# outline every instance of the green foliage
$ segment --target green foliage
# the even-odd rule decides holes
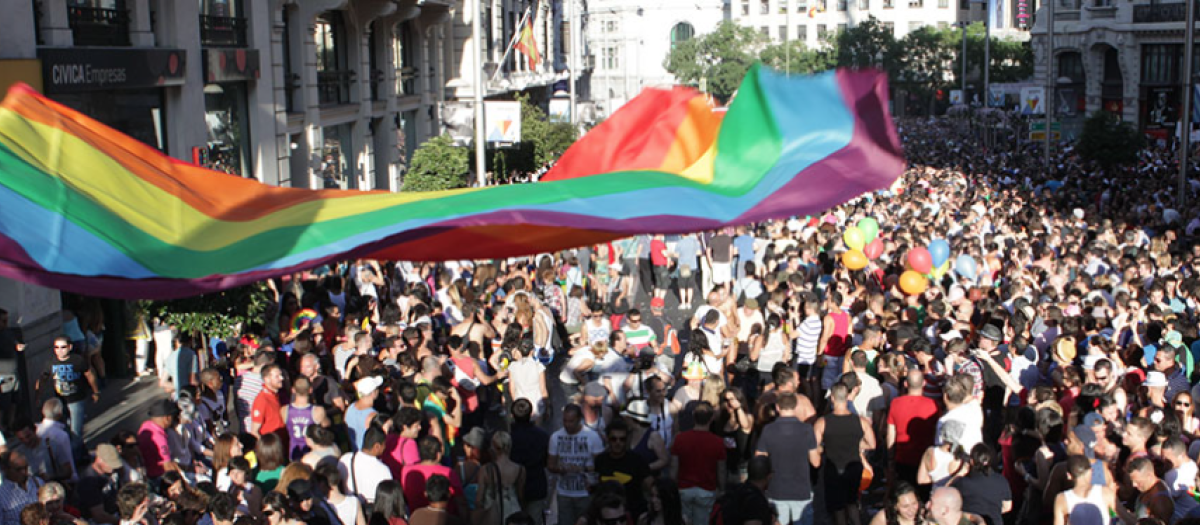
[[[427,140],[413,154],[410,170],[405,175],[402,191],[409,192],[435,191],[466,187],[468,182],[468,153],[466,149],[454,146],[451,138],[447,134]]]
[[[549,122],[546,114],[537,106],[531,103],[527,96],[518,96],[521,103],[522,127],[522,143],[526,143],[532,146],[533,160],[534,164],[529,171],[557,159],[577,138],[576,128],[568,122]]]
[[[875,68],[888,73],[889,77],[894,78],[900,67],[901,47],[890,30],[872,16],[867,20],[834,35],[831,42],[836,52],[836,63],[838,67],[857,68]]]
[[[219,292],[166,301],[140,301],[136,308],[148,318],[158,317],[168,324],[174,325],[182,333],[191,333],[199,336],[224,338],[238,335],[239,331],[253,325],[261,325],[265,313],[272,301],[270,292],[264,282],[234,288]]]
[[[1034,61],[1033,52],[1029,42],[1020,42],[1015,40],[991,37],[991,58],[990,81],[994,83],[1015,82],[1025,80],[1032,76]],[[967,26],[967,61],[968,77],[978,81],[982,80],[982,66],[985,54],[985,27],[980,21]],[[948,28],[941,30],[945,44],[954,55],[954,63],[950,70],[953,76],[952,85],[958,86],[962,84],[962,29]]]
[[[752,64],[759,60],[759,52],[766,46],[766,40],[757,30],[728,21],[720,24],[713,32],[676,44],[664,61],[664,68],[682,84],[697,86],[704,80],[707,91],[720,98],[727,98],[737,89]]]
[[[1137,163],[1138,153],[1144,146],[1144,137],[1129,123],[1123,121],[1115,114],[1102,110],[1094,113],[1086,119],[1077,146],[1077,150],[1083,158],[1092,161],[1106,168]]]
[[[802,41],[792,40],[785,43],[781,42],[769,45],[762,52],[760,56],[763,63],[779,71],[795,74],[808,74],[822,72],[836,67],[835,56],[829,49],[808,49]]]

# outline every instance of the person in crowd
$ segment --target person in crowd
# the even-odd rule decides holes
[[[671,479],[678,480],[678,490],[686,518],[690,522],[696,523],[704,521],[708,510],[714,505],[716,492],[724,490],[728,473],[726,466],[726,450],[724,441],[711,431],[715,414],[714,407],[706,402],[702,401],[692,409],[693,428],[680,434],[672,445]]]
[[[798,418],[796,414],[797,394],[786,393],[778,397],[776,404],[778,416],[774,421],[763,428],[756,449],[756,455],[769,457],[771,466],[770,471],[774,474],[767,493],[781,523],[794,524],[807,524],[812,522],[812,492],[810,469],[821,466],[822,454],[812,425]]]

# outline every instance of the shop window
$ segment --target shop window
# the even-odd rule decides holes
[[[68,0],[68,18],[75,46],[130,46],[129,29],[130,17],[124,0]]]
[[[246,47],[247,24],[242,12],[242,0],[200,0],[200,12],[199,19],[202,45],[210,46]]]
[[[347,49],[348,45],[346,26],[341,11],[329,11],[318,16],[315,23],[316,35],[318,87],[318,100],[321,105],[346,104],[351,103],[351,87],[355,78],[355,72],[348,67]]]
[[[206,154],[203,165],[208,168],[239,176],[248,177],[252,174],[249,164],[249,135],[248,130],[246,84],[242,82],[227,83],[206,85],[204,89],[207,133]]]
[[[357,189],[357,178],[355,168],[352,162],[354,155],[351,138],[352,134],[352,124],[347,124],[322,128],[323,143],[321,151],[322,159],[318,174],[321,178],[323,187],[327,189]]]

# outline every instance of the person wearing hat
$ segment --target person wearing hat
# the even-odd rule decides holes
[[[629,428],[629,436],[631,453],[642,458],[649,466],[651,472],[656,474],[668,465],[670,459],[663,436],[651,428],[652,421],[649,403],[643,398],[634,398],[628,402],[621,414]]]
[[[162,399],[152,405],[149,410],[149,417],[141,426],[137,434],[138,446],[144,462],[146,477],[153,482],[159,478],[167,471],[183,472],[180,467],[172,458],[166,430],[172,427],[179,411],[175,403],[166,399]]]
[[[359,379],[354,384],[358,399],[347,408],[345,414],[345,420],[351,444],[351,450],[361,450],[363,437],[377,414],[374,408],[374,403],[378,396],[378,391],[384,381],[382,377],[373,375]]]
[[[1146,373],[1145,379],[1142,384],[1147,390],[1146,399],[1147,406],[1143,407],[1141,414],[1147,418],[1154,409],[1163,410],[1167,409],[1167,402],[1166,393],[1169,386],[1169,383],[1166,377],[1161,371],[1154,370]]]
[[[118,491],[128,480],[124,472],[125,463],[114,446],[104,442],[96,447],[94,461],[81,472],[75,491],[76,497],[74,506],[83,512],[83,517],[96,524],[117,524],[119,520],[116,501]]]

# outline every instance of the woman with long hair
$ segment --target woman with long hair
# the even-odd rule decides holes
[[[990,525],[1002,525],[1002,515],[1012,510],[1012,495],[1008,481],[998,471],[997,462],[992,450],[987,444],[979,443],[974,446],[970,453],[970,469],[969,473],[954,480],[950,486],[959,490],[963,503],[962,510],[982,517]]]
[[[475,523],[486,525],[493,523],[505,523],[509,516],[521,511],[523,507],[526,473],[523,466],[511,460],[512,439],[509,433],[501,430],[496,432],[491,439],[491,456],[495,459],[483,467],[479,482],[475,506],[478,513]]]
[[[703,524],[687,524],[683,517],[681,499],[677,484],[671,479],[664,477],[659,477],[653,484],[649,493],[648,503],[649,509],[638,520],[638,525],[705,525]]]
[[[753,407],[749,406],[745,396],[741,389],[730,388],[722,392],[716,424],[713,428],[716,434],[724,439],[726,451],[726,467],[731,479],[740,480],[744,472],[745,462],[749,459],[751,452],[751,434],[755,428],[754,423],[755,419],[752,413]]]
[[[229,433],[218,435],[214,443],[213,454],[213,471],[215,475],[214,481],[218,490],[223,491],[228,490],[230,486],[230,479],[228,469],[229,462],[234,457],[241,457],[243,454],[242,446],[236,435]]]
[[[295,480],[310,480],[313,470],[310,466],[298,461],[289,464],[284,468],[273,491],[288,495],[288,488]]]
[[[264,492],[271,492],[278,484],[286,463],[286,453],[282,441],[278,435],[273,433],[263,434],[260,439],[255,450],[255,455],[257,462],[257,471],[254,481]]]
[[[406,505],[401,484],[394,480],[386,480],[379,484],[376,489],[375,501],[369,521],[369,525],[407,525],[406,516]]]
[[[920,517],[922,503],[917,493],[917,489],[906,481],[897,481],[886,506],[882,511],[875,514],[868,525],[920,525],[923,521]]]
[[[1182,433],[1194,438],[1200,429],[1200,419],[1197,418],[1193,399],[1190,393],[1186,391],[1181,391],[1175,395],[1172,401],[1172,407],[1182,425]]]

